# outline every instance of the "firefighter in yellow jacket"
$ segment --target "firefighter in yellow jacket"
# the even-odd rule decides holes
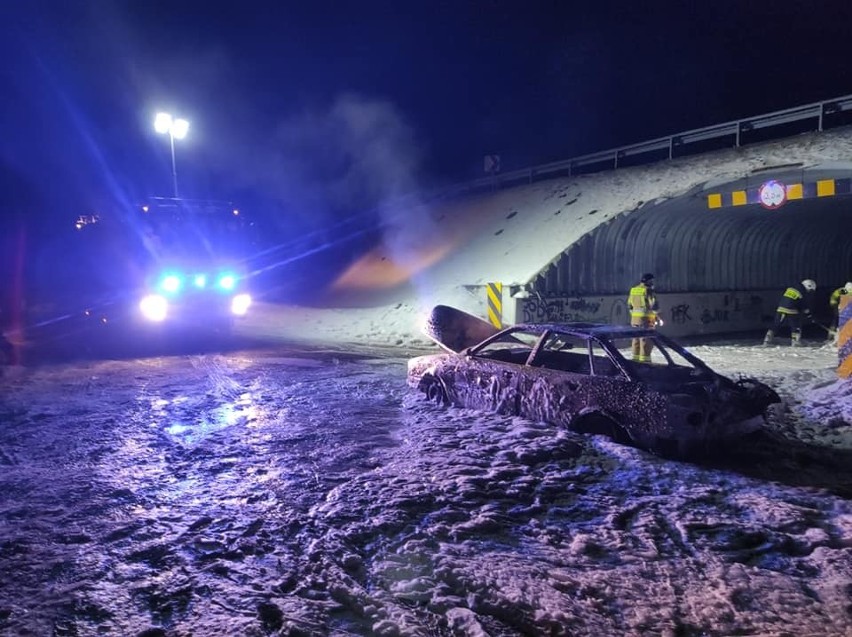
[[[846,283],[843,287],[835,289],[830,296],[829,303],[832,315],[831,323],[828,331],[830,340],[836,339],[839,320],[839,308],[841,297],[852,294],[852,281]]]
[[[635,327],[656,328],[659,321],[658,317],[659,307],[654,289],[654,274],[646,273],[641,278],[639,284],[631,288],[627,302],[630,315],[630,324]],[[632,344],[633,360],[637,362],[650,362],[653,343],[650,339],[642,338],[634,338]]]

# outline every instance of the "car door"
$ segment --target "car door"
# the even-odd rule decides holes
[[[481,347],[475,348],[463,356],[457,369],[455,390],[460,402],[466,407],[514,415],[518,413],[518,383],[526,367],[526,362],[539,340],[539,333],[519,329],[508,331]]]
[[[590,389],[593,382],[588,338],[581,334],[550,332],[545,334],[540,345],[519,379],[518,387],[520,415],[535,420],[567,426],[579,414],[590,406]]]

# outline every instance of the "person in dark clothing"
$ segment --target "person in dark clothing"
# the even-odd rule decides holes
[[[767,331],[764,341],[764,345],[770,345],[780,329],[789,329],[791,334],[791,345],[795,347],[801,345],[801,335],[803,322],[812,320],[814,296],[816,288],[816,281],[807,278],[800,283],[787,288],[782,295],[777,308],[773,326]]]

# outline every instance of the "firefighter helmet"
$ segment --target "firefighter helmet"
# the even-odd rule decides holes
[[[817,286],[815,281],[811,279],[806,279],[802,281],[802,285],[806,291],[813,291],[815,290]]]

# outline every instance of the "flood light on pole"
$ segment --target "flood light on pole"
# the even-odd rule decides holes
[[[155,131],[161,134],[165,134],[168,133],[172,125],[173,120],[171,114],[161,112],[156,115],[154,123]]]
[[[171,129],[171,133],[175,139],[184,139],[188,133],[189,127],[189,121],[182,119],[174,119]]]
[[[174,139],[183,139],[187,136],[190,124],[187,120],[179,118],[173,118],[171,114],[163,112],[156,113],[154,121],[154,128],[157,133],[169,135],[171,151],[172,169],[174,199],[179,198],[177,182]]]

